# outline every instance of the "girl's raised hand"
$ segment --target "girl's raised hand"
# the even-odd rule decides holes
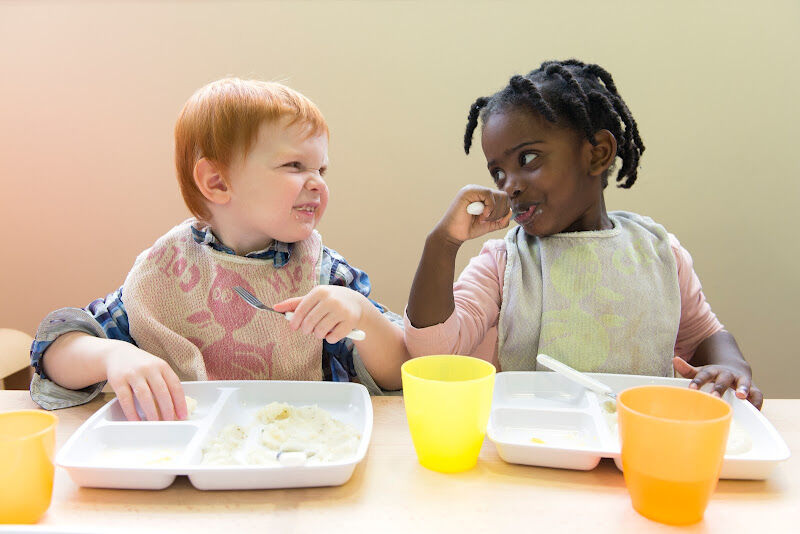
[[[681,358],[676,356],[673,360],[673,365],[676,371],[684,377],[693,379],[689,385],[689,389],[699,389],[707,383],[713,383],[711,394],[718,397],[722,396],[728,388],[734,388],[736,396],[741,399],[746,399],[760,410],[763,403],[763,393],[751,383],[751,377],[747,373],[730,366],[715,364],[696,367],[691,365]]]
[[[512,214],[509,199],[505,192],[476,185],[468,185],[461,189],[443,217],[437,225],[434,231],[447,240],[459,246],[465,241],[479,237],[493,231],[508,227]],[[472,215],[467,212],[467,206],[474,202],[481,202],[485,206],[482,215]]]

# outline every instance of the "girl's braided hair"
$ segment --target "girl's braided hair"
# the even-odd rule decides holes
[[[589,64],[573,59],[562,61],[546,61],[537,69],[524,76],[518,75],[513,76],[506,87],[489,97],[480,97],[471,105],[464,140],[464,149],[468,155],[479,118],[484,122],[492,113],[523,105],[553,123],[559,123],[581,132],[594,145],[598,144],[593,134],[603,129],[610,131],[617,140],[617,154],[623,163],[616,176],[619,187],[630,188],[636,180],[639,161],[645,147],[639,134],[638,127],[630,111],[618,92],[611,75],[599,65]],[[607,177],[603,176],[603,186],[607,186]]]

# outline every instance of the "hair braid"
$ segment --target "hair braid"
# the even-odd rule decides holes
[[[510,80],[509,85],[513,90],[519,94],[524,95],[529,99],[531,105],[548,120],[555,123],[556,118],[556,114],[546,101],[541,93],[534,83],[529,79],[519,75],[514,75]]]
[[[612,133],[617,141],[617,156],[622,160],[616,179],[619,187],[630,188],[636,181],[639,162],[645,147],[639,133],[638,126],[629,109],[621,97],[610,73],[597,64],[587,64],[576,59],[568,59],[561,61],[545,61],[536,69],[524,76],[516,75],[511,78],[507,86],[488,98],[482,97],[475,101],[470,110],[465,137],[465,152],[469,152],[473,135],[479,119],[485,122],[488,116],[494,113],[517,107],[527,108],[549,121],[578,131],[593,144],[598,144],[594,134],[604,129]],[[608,179],[604,176],[604,187]]]
[[[572,105],[571,108],[577,110],[577,122],[582,126],[587,139],[594,145],[598,144],[594,136],[594,130],[587,106],[589,103],[589,99],[580,84],[570,71],[562,65],[557,63],[552,63],[545,68],[545,74],[549,76],[557,75],[561,76],[578,96],[569,99]]]
[[[486,105],[488,103],[489,99],[485,97],[478,97],[472,105],[469,112],[467,125],[464,140],[464,149],[466,154],[468,154],[471,147],[474,131],[477,126],[480,112]]]

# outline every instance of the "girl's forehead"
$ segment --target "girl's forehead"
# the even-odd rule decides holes
[[[513,108],[506,110],[493,112],[485,118],[481,138],[484,152],[492,152],[503,151],[522,142],[546,142],[550,143],[572,141],[576,138],[572,129],[561,127],[547,120],[538,113],[521,108]]]

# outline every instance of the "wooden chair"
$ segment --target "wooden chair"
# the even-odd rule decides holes
[[[30,349],[33,338],[24,332],[12,329],[0,328],[0,389],[28,389],[32,375],[30,365]]]

